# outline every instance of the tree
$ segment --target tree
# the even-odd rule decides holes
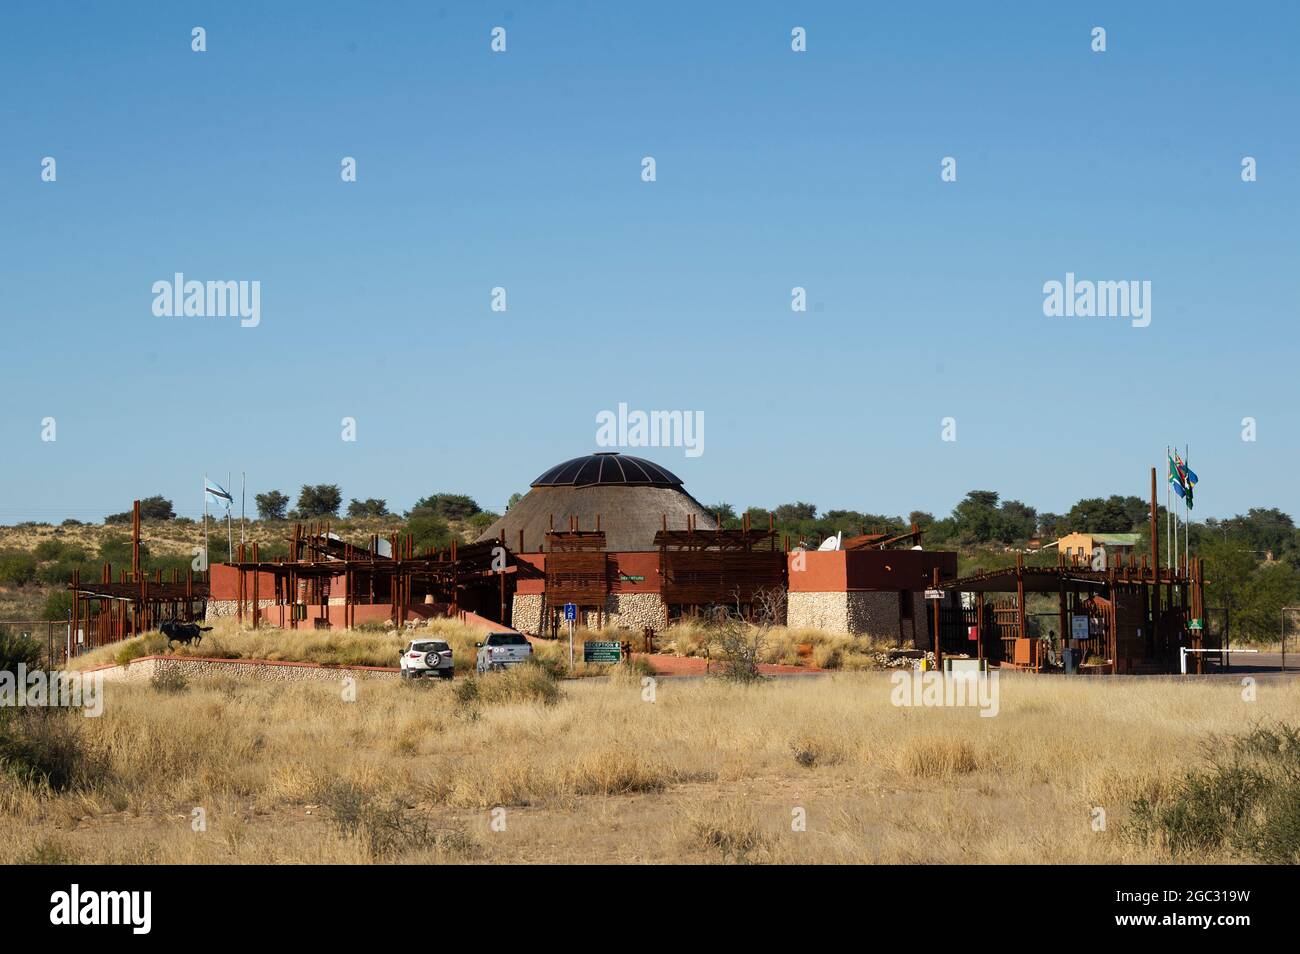
[[[1246,515],[1237,515],[1221,522],[1221,526],[1228,534],[1236,536],[1258,556],[1269,554],[1279,557],[1294,544],[1296,526],[1290,516],[1276,508],[1250,508]]]
[[[1134,496],[1111,495],[1107,498],[1088,498],[1078,501],[1065,517],[1060,529],[1066,532],[1099,533],[1128,532],[1136,529],[1142,529],[1149,517],[1149,504]]]
[[[464,520],[479,512],[481,508],[470,496],[446,493],[439,493],[418,499],[406,516],[412,517],[418,514],[432,514],[448,520]]]
[[[317,485],[303,485],[297,502],[296,511],[301,518],[306,519],[337,515],[342,502],[342,496],[339,486],[330,484],[319,484]]]
[[[418,553],[430,548],[442,548],[448,546],[453,536],[446,521],[438,515],[425,511],[412,516],[407,520],[406,532],[412,536],[415,549]]]
[[[778,505],[773,512],[778,523],[787,523],[805,520],[812,520],[816,518],[816,506],[810,503],[802,502]]]
[[[733,506],[727,503],[717,503],[704,507],[709,513],[720,519],[720,523],[725,527],[729,522],[737,520],[737,515]]]
[[[347,508],[347,516],[351,518],[380,517],[388,516],[389,512],[384,499],[370,498],[363,501],[352,498]]]
[[[1036,509],[1016,500],[1004,500],[1000,505],[994,533],[995,539],[1005,544],[1028,540],[1035,535],[1037,528],[1037,514]]]
[[[518,492],[514,492],[509,498],[507,504],[507,509],[508,509],[514,506],[521,500],[522,500],[524,495]]]
[[[272,490],[265,493],[258,494],[254,497],[259,518],[263,520],[284,520],[290,500],[289,496],[277,490]]]
[[[1063,521],[1063,517],[1055,513],[1047,512],[1038,515],[1038,530],[1042,537],[1047,538],[1056,538],[1060,535],[1059,531]]]
[[[154,495],[140,500],[140,514],[142,520],[154,520],[163,521],[175,519],[175,514],[172,502],[160,495]]]
[[[908,516],[909,525],[914,524],[920,529],[924,530],[930,527],[936,521],[932,513],[917,510],[910,512]]]
[[[973,490],[954,508],[953,519],[956,536],[961,541],[967,543],[986,543],[993,540],[997,529],[998,516],[997,507],[999,494],[992,491]]]
[[[1207,606],[1228,609],[1230,630],[1235,640],[1254,641],[1276,638],[1279,634],[1281,607],[1295,603],[1300,592],[1300,578],[1291,564],[1276,562],[1260,564],[1244,538],[1218,537],[1207,534],[1198,547],[1206,562],[1205,573],[1206,579],[1205,594]]]
[[[172,502],[159,494],[140,500],[140,513],[142,522],[151,520],[162,521],[171,520],[175,518]],[[133,511],[124,511],[106,516],[104,521],[105,525],[118,525],[129,524],[133,522]]]

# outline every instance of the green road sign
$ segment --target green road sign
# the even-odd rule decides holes
[[[621,643],[614,641],[585,641],[583,645],[584,661],[590,663],[619,663],[622,657]]]

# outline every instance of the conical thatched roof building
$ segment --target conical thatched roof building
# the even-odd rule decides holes
[[[599,514],[601,530],[605,531],[607,551],[646,551],[655,549],[653,540],[666,515],[668,529],[685,530],[688,516],[693,516],[698,529],[716,529],[715,518],[683,489],[681,479],[650,460],[609,452],[575,458],[551,468],[532,482],[530,491],[477,539],[488,540],[504,536],[507,547],[532,553],[542,548],[548,529],[568,530],[571,516],[577,518],[580,530],[595,530]],[[520,548],[520,530],[523,534],[523,544]]]

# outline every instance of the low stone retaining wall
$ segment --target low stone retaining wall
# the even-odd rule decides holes
[[[225,659],[168,655],[154,655],[137,658],[127,665],[109,665],[85,671],[101,673],[105,681],[148,682],[159,672],[177,672],[186,678],[215,675],[227,675],[242,678],[276,682],[305,681],[338,682],[347,677],[373,679],[398,679],[400,672],[397,668],[366,666],[330,666],[313,663],[242,659]]]

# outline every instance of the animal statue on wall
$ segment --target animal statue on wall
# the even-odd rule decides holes
[[[201,626],[197,623],[191,622],[183,622],[172,619],[162,622],[159,628],[167,640],[168,648],[172,648],[170,643],[175,642],[187,645],[193,644],[198,645],[202,642],[202,633],[212,630],[211,626]]]

